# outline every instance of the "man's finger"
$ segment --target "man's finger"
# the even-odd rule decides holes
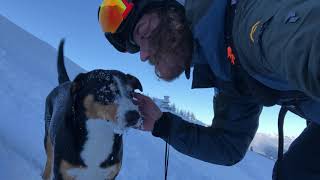
[[[142,94],[134,92],[133,95],[134,98],[139,99],[143,99],[144,97]]]
[[[147,125],[150,119],[150,116],[147,115],[142,117],[143,121],[144,126],[146,123]]]
[[[133,98],[132,100],[133,104],[138,106],[143,107],[145,105],[145,101],[143,99],[141,100],[142,99],[137,99]]]
[[[135,105],[139,105],[139,101],[135,99],[132,99],[133,104]]]
[[[150,109],[146,106],[142,105],[141,107],[140,105],[141,111],[142,113],[146,114],[150,114]]]

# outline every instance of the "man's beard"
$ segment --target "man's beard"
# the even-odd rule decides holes
[[[177,59],[181,57],[177,57],[176,54],[168,54],[168,52],[164,52],[158,51],[154,56],[150,57],[149,61],[148,61],[150,65],[154,66],[156,76],[161,79],[168,82],[171,82],[178,78],[184,71],[185,69],[185,64],[184,59]],[[160,71],[160,66],[162,66],[162,70],[164,71],[164,67],[166,72],[164,73]]]
[[[162,76],[160,71],[156,69],[156,66],[155,68],[155,73],[157,77],[165,81],[170,82],[171,82],[177,79],[184,71],[184,69],[182,68],[177,69],[177,68],[172,67],[172,69],[168,68],[169,69],[166,69],[170,71],[169,75],[164,76],[163,74]]]

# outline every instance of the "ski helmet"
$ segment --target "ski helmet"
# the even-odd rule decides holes
[[[133,31],[137,22],[147,10],[164,7],[174,7],[178,10],[184,11],[184,7],[180,3],[175,0],[103,0],[102,4],[100,5],[98,13],[98,17],[101,27],[104,32],[107,39],[118,51],[123,52],[135,53],[140,50],[139,46],[134,42],[133,37]]]

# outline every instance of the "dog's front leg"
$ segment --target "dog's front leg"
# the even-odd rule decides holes
[[[45,145],[46,155],[47,158],[45,167],[42,177],[43,180],[50,180],[52,176],[53,160],[53,149],[50,139],[50,137],[47,132],[46,134],[47,134],[44,141]]]

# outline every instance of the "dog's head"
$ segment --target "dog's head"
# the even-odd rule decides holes
[[[78,75],[72,83],[71,94],[74,99],[74,105],[79,111],[84,112],[85,119],[100,119],[108,121],[114,126],[114,129],[120,133],[127,127],[136,127],[141,126],[142,122],[138,108],[132,101],[132,93],[137,89],[142,90],[141,84],[137,78],[129,74],[125,74],[119,71],[113,70],[94,70],[87,73],[82,73]]]

